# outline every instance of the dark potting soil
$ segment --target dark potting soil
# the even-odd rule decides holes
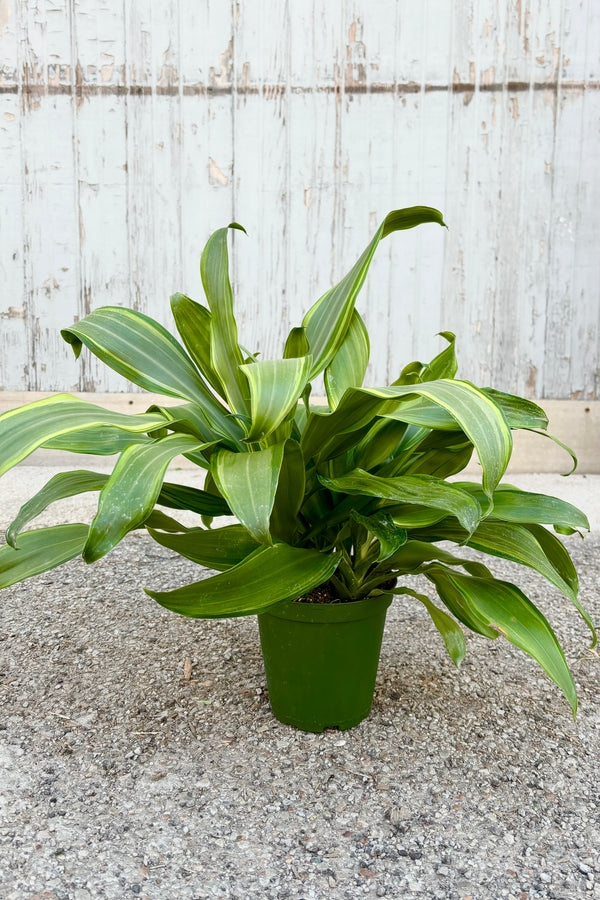
[[[292,602],[316,603],[327,604],[335,604],[359,602],[355,600],[339,599],[336,590],[332,584],[328,582],[313,589],[301,597],[295,598]],[[396,583],[396,579],[391,579],[380,587],[384,590],[388,590],[394,587]]]

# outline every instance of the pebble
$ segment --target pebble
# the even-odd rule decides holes
[[[566,704],[537,665],[505,641],[468,637],[468,654],[459,671],[447,660],[439,635],[418,603],[400,600],[389,609],[373,712],[358,728],[308,735],[278,723],[270,713],[255,618],[200,621],[169,614],[143,594],[137,583],[166,589],[196,580],[203,574],[193,563],[146,556],[147,540],[135,532],[94,567],[77,560],[43,576],[42,604],[35,579],[2,593],[0,632],[2,724],[0,735],[0,897],[15,900],[45,893],[58,898],[121,900],[128,896],[190,900],[243,896],[245,900],[311,900],[412,895],[440,900],[482,896],[534,900],[587,897],[600,900],[600,884],[595,883],[600,831],[595,785],[600,754],[600,709],[596,701],[597,661],[581,648],[587,636],[568,602],[532,574],[498,559],[491,565],[501,577],[514,581],[540,605],[559,632],[569,660],[577,660],[580,709],[575,727]],[[600,539],[567,538],[580,573],[582,603],[600,621]],[[192,660],[191,680],[181,678],[181,660]],[[56,472],[46,468],[39,473],[36,490]]]

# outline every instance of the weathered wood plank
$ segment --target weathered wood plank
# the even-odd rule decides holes
[[[14,384],[13,360],[26,359],[26,333],[24,319],[23,292],[23,242],[24,244],[21,176],[20,107],[18,95],[16,90],[0,94],[0,159],[2,163],[4,177],[0,197],[0,386]],[[0,86],[16,87],[18,63],[17,21],[14,8],[4,0],[0,0]]]
[[[125,56],[125,44],[121,10],[114,5],[103,2],[92,8],[76,6],[72,27],[72,54],[76,64],[75,93],[73,99],[73,138],[75,142],[76,198],[79,233],[78,247],[79,283],[77,314],[82,317],[95,308],[105,305],[129,305],[129,262],[127,215],[126,99],[113,88],[121,81]],[[123,380],[100,363],[90,354],[82,352],[78,362],[80,390],[118,390],[124,387]],[[84,85],[104,85],[107,89],[103,94],[87,96],[81,92]]]
[[[259,351],[265,360],[281,354],[283,337],[290,325],[286,292],[290,251],[288,229],[290,155],[289,136],[286,126],[289,104],[289,41],[291,37],[287,5],[274,0],[259,0],[255,3],[241,5],[235,22],[233,75],[234,81],[234,174],[233,197],[235,219],[248,229],[248,238],[238,234],[234,239],[233,272],[241,342],[252,352]]]
[[[235,237],[232,267],[244,342],[269,357],[279,352],[287,329],[298,322],[309,304],[348,268],[389,208],[421,202],[442,208],[451,230],[446,234],[432,226],[389,238],[381,245],[359,303],[372,331],[375,350],[368,375],[372,382],[392,378],[405,359],[430,357],[439,347],[436,330],[457,331],[462,375],[532,395],[593,397],[598,388],[599,273],[596,247],[600,210],[595,164],[598,145],[600,6],[585,0],[467,0],[463,3],[427,0],[417,6],[384,0],[366,13],[359,0],[193,4],[186,0],[56,0],[0,4],[0,381],[6,386],[124,389],[127,385],[87,358],[77,365],[57,334],[60,325],[102,303],[132,305],[169,324],[168,294],[180,288],[202,300],[197,258],[210,231],[238,217],[251,235]]]
[[[20,129],[22,193],[24,280],[23,293],[24,323],[27,335],[27,356],[16,361],[27,388],[36,390],[45,385],[52,389],[65,384],[71,386],[76,378],[74,360],[58,334],[57,325],[62,316],[71,319],[77,282],[77,224],[74,201],[75,183],[73,140],[73,110],[69,94],[60,94],[61,88],[70,89],[73,72],[69,65],[71,33],[70,11],[68,2],[56,2],[47,11],[35,3],[23,0],[19,7],[19,71],[21,102],[21,125]]]
[[[234,220],[233,195],[233,125],[232,70],[233,18],[230,4],[213,3],[180,5],[180,73],[182,84],[181,178],[183,187],[181,200],[182,270],[175,273],[170,291],[181,290],[201,302],[205,302],[200,275],[199,261],[204,244],[210,233]]]

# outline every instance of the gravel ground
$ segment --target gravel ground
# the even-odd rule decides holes
[[[534,662],[506,642],[468,637],[468,657],[457,672],[423,609],[414,601],[395,602],[389,612],[373,709],[369,719],[350,731],[308,735],[274,721],[269,709],[255,618],[203,622],[185,619],[163,610],[141,591],[140,585],[168,588],[198,578],[198,567],[184,561],[173,568],[173,554],[136,533],[91,568],[79,560],[3,592],[0,612],[0,897],[4,900],[79,900],[138,897],[153,900],[221,898],[353,898],[365,896],[462,900],[600,897],[600,843],[598,654],[588,650],[587,631],[568,602],[533,574],[519,574],[518,582],[554,623],[579,687],[580,711],[575,725],[563,697]],[[575,500],[600,524],[600,477],[513,476],[518,484]],[[566,538],[580,572],[583,602],[599,622],[600,538]],[[0,482],[3,527],[18,508],[56,469],[21,466]],[[44,515],[42,523],[90,519],[93,496],[66,501]],[[514,566],[494,561],[495,573],[517,580]]]

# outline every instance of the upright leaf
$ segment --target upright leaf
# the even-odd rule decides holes
[[[204,377],[219,396],[226,400],[226,393],[219,377],[212,364],[211,355],[212,316],[210,310],[181,293],[175,293],[170,299],[171,308],[179,334],[189,354]]]
[[[324,379],[329,405],[332,410],[336,408],[348,388],[361,386],[365,375],[369,359],[370,348],[367,330],[359,313],[354,309],[345,335],[334,357],[325,370]]]
[[[383,511],[376,511],[370,515],[366,516],[352,509],[351,517],[354,521],[361,525],[379,541],[379,547],[378,562],[386,561],[395,554],[402,545],[406,543],[407,537],[406,529],[397,527],[389,514]]]
[[[310,352],[310,348],[306,336],[306,330],[303,326],[292,328],[287,338],[283,354],[283,359],[288,359],[308,356]]]
[[[244,362],[244,357],[238,343],[237,327],[233,310],[233,296],[229,278],[228,263],[227,237],[229,228],[245,231],[238,223],[232,223],[226,228],[222,228],[214,232],[208,240],[201,257],[201,276],[205,292],[212,316],[211,343],[211,365],[223,386],[231,409],[235,412],[246,413],[248,409],[248,388],[244,377],[239,368]]]
[[[456,374],[458,366],[455,351],[455,335],[451,332],[446,331],[439,333],[441,337],[448,341],[449,346],[440,352],[429,364],[425,366],[420,376],[422,382],[448,378],[453,379]]]
[[[272,434],[289,415],[296,410],[298,401],[306,385],[311,363],[311,356],[304,357],[265,361],[240,366],[248,381],[250,389],[251,426],[246,441],[257,441],[262,440]]]
[[[407,428],[406,424],[396,421],[386,420],[378,418],[357,445],[354,454],[355,467],[370,471],[382,464],[392,456]]]
[[[310,381],[330,364],[341,344],[350,323],[357,295],[363,284],[375,251],[381,239],[394,231],[411,228],[429,222],[444,225],[441,212],[428,207],[412,207],[391,212],[387,215],[370,243],[353,267],[339,283],[325,293],[308,311],[303,320],[313,360],[313,364],[310,376]]]
[[[263,544],[272,544],[269,527],[284,451],[284,444],[275,444],[263,450],[247,453],[236,453],[220,448],[213,455],[211,462],[211,473],[220,492],[229,505],[236,518],[243,524],[254,539]]]
[[[275,540],[292,544],[299,525],[298,515],[305,496],[305,463],[300,446],[295,440],[286,440],[284,447],[284,454],[272,511],[270,519],[270,531]]]

